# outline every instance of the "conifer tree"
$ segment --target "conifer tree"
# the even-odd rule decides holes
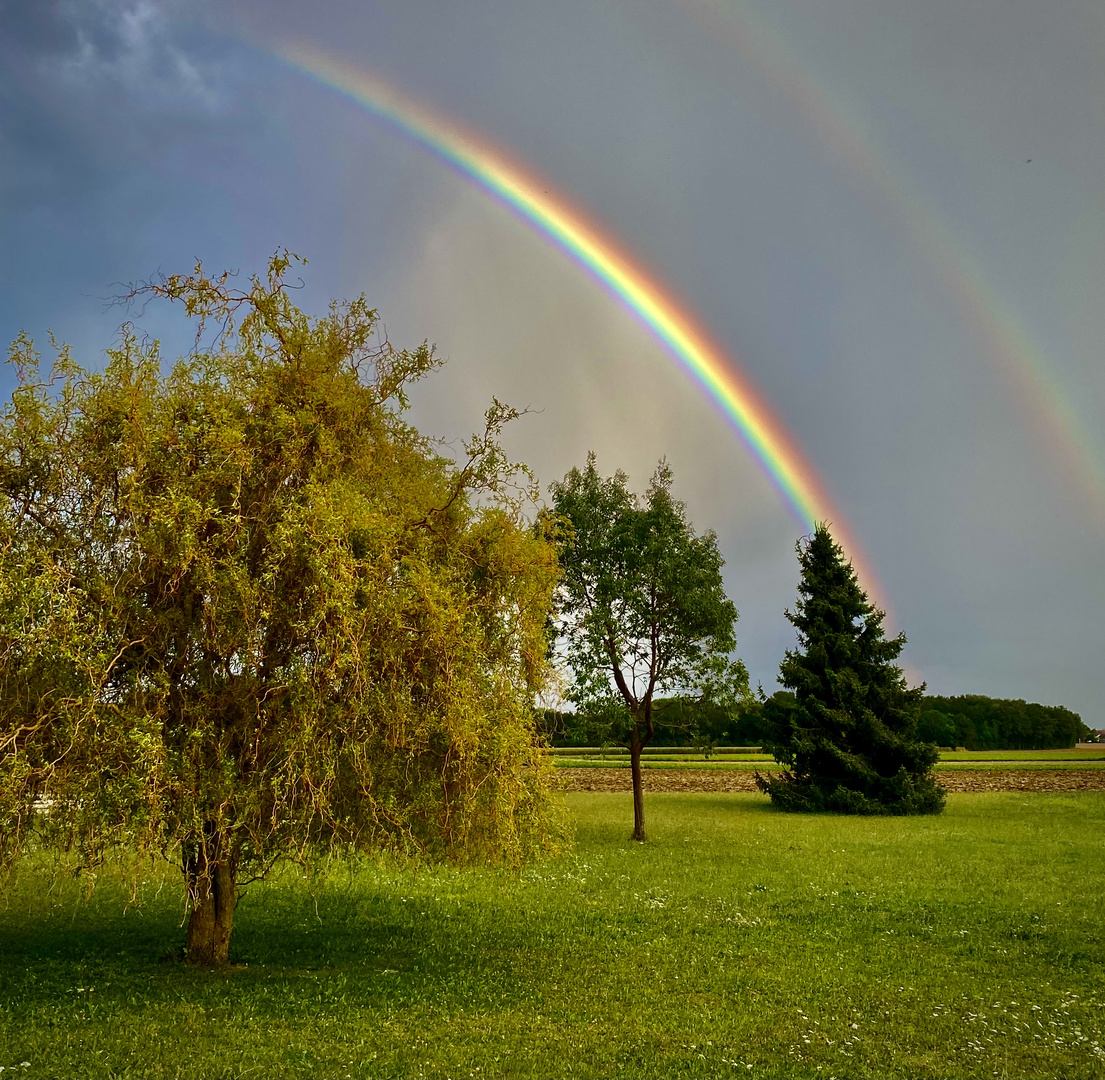
[[[796,609],[785,614],[798,631],[799,650],[788,650],[780,667],[780,681],[791,693],[776,694],[764,704],[771,736],[764,746],[785,768],[780,776],[757,776],[757,785],[782,809],[798,811],[825,810],[861,814],[916,814],[941,812],[946,795],[930,772],[939,755],[936,746],[918,740],[915,733],[925,685],[911,689],[896,662],[906,640],[904,634],[885,640],[882,623],[885,613],[869,602],[854,570],[824,524],[818,524],[814,535],[796,545],[802,572]]]

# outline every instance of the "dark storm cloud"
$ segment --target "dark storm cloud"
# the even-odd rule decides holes
[[[6,166],[0,181],[7,204],[21,210],[83,202],[98,189],[113,183],[127,166],[153,164],[186,128],[207,126],[228,110],[231,83],[226,51],[190,13],[175,5],[99,2],[23,4],[8,1],[0,11],[4,28],[0,46],[0,134]]]
[[[13,56],[64,52],[75,45],[77,41],[76,26],[63,16],[63,5],[55,2],[28,4],[23,0],[0,0],[0,21],[5,31],[0,39],[0,51],[8,62]]]
[[[121,314],[108,303],[125,283],[192,266],[198,257],[231,269],[242,264],[237,250],[243,201],[265,209],[264,192],[258,193],[256,160],[267,156],[259,147],[273,127],[267,116],[269,86],[257,80],[254,54],[212,24],[206,0],[186,4],[169,0],[70,0],[60,3],[0,2],[0,190],[0,247],[8,256],[0,266],[0,338],[9,343],[23,328],[40,340],[51,326],[92,365],[116,336]],[[7,373],[0,367],[0,399],[7,395]],[[269,254],[283,237],[266,238]],[[168,331],[158,325],[147,331],[163,338]]]

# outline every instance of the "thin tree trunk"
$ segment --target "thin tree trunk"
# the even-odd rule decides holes
[[[635,729],[631,732],[630,741],[630,750],[634,808],[634,828],[632,836],[633,841],[645,842],[646,838],[641,767],[641,753],[643,745]]]
[[[218,861],[204,856],[204,852],[193,850],[185,855],[184,868],[191,911],[187,931],[186,958],[189,963],[201,966],[222,966],[228,963],[229,945],[237,896],[236,883],[236,869],[229,860]]]

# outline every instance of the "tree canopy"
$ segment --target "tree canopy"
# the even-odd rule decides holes
[[[792,694],[780,693],[765,701],[764,714],[772,732],[764,747],[786,768],[780,776],[757,776],[757,784],[781,808],[793,811],[827,810],[864,814],[911,814],[940,812],[946,795],[930,773],[939,755],[936,747],[915,738],[924,687],[910,688],[896,662],[906,641],[904,633],[887,641],[882,626],[884,613],[869,602],[852,567],[824,524],[818,525],[812,538],[799,542],[797,550],[802,572],[796,611],[785,613],[798,632],[799,650],[788,650],[780,667],[780,682]]]
[[[399,351],[377,337],[377,316],[362,297],[312,319],[291,303],[285,276],[295,257],[283,254],[243,291],[201,272],[158,280],[138,292],[182,304],[198,328],[194,353],[164,371],[158,347],[126,327],[103,372],[84,370],[63,347],[48,375],[25,335],[11,347],[19,383],[0,419],[0,861],[12,863],[32,833],[72,846],[89,865],[121,846],[181,860],[189,903],[188,956],[194,963],[225,963],[238,884],[283,857],[302,858],[319,849],[399,850],[435,858],[515,861],[558,840],[548,798],[548,767],[535,747],[532,699],[546,677],[546,626],[557,575],[554,547],[524,519],[496,435],[515,412],[495,401],[461,465],[447,459],[403,418],[409,386],[439,365],[430,347]]]
[[[743,664],[728,657],[736,644],[734,629],[738,610],[726,596],[721,574],[722,562],[714,532],[696,535],[682,503],[671,497],[672,471],[661,461],[642,500],[628,490],[628,478],[621,470],[609,478],[600,477],[593,452],[584,470],[573,469],[551,488],[558,530],[558,550],[563,578],[558,594],[558,633],[574,678],[568,696],[588,720],[599,740],[620,743],[630,750],[634,797],[634,839],[646,839],[639,754],[665,718],[675,719],[679,710],[656,710],[657,697],[663,693],[733,704],[747,696],[748,676]]]

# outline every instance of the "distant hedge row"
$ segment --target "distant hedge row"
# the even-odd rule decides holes
[[[994,699],[979,695],[965,695],[956,697],[926,696],[917,734],[924,740],[946,746],[964,746],[971,750],[1025,750],[1070,748],[1090,733],[1078,714],[1061,706],[1048,706],[1017,700]]]
[[[760,747],[768,733],[762,717],[762,706],[757,702],[740,714],[734,715],[716,706],[706,706],[664,698],[656,703],[656,733],[650,744],[651,749],[691,748],[707,746]],[[555,747],[593,747],[602,744],[603,726],[590,723],[587,716],[546,709],[539,718],[539,725],[550,744]]]
[[[1026,750],[1070,748],[1091,734],[1078,714],[1062,706],[1048,706],[1017,700],[994,699],[977,694],[954,697],[925,696],[917,733],[921,740],[948,747],[963,746],[971,750]],[[754,702],[735,715],[715,706],[703,706],[669,699],[657,703],[658,730],[650,745],[654,750],[710,746],[757,747],[771,737],[763,717],[763,704]],[[597,746],[596,730],[586,716],[546,709],[539,720],[550,745],[560,748]]]
[[[600,746],[580,747],[572,746],[570,747],[556,747],[557,756],[586,758],[593,757],[626,757],[630,751],[620,746]],[[713,748],[712,753],[729,756],[756,755],[763,753],[761,746],[723,746]],[[663,756],[682,751],[693,751],[697,749],[693,745],[686,747],[658,746],[647,746],[642,751],[642,756]]]

